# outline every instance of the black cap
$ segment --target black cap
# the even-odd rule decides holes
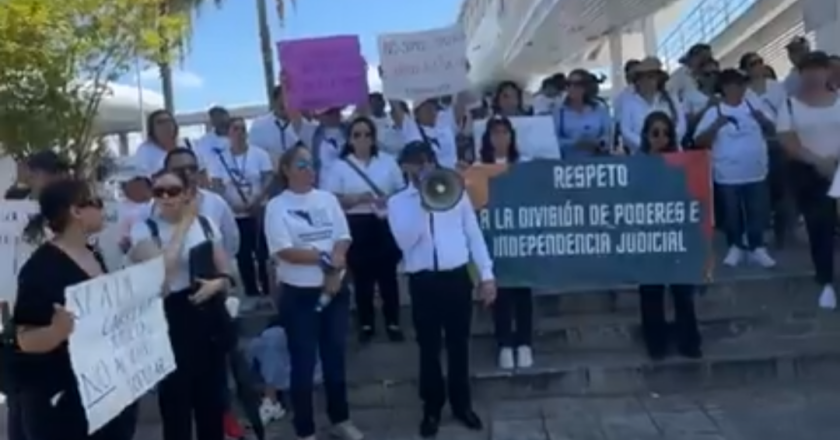
[[[401,164],[413,164],[435,162],[436,160],[436,155],[432,146],[427,142],[420,140],[407,143],[399,155],[398,162]]]
[[[698,43],[691,46],[683,57],[679,61],[684,64],[693,58],[702,53],[711,51],[711,46],[707,44],[702,43]]]
[[[725,69],[718,74],[718,82],[721,86],[726,85],[741,85],[746,84],[748,80],[746,75],[745,75],[740,71],[736,69],[728,68],[730,69]]]
[[[70,168],[69,164],[56,153],[50,150],[44,150],[30,154],[26,161],[26,165],[31,171],[47,173],[48,174],[60,174],[68,172]]]

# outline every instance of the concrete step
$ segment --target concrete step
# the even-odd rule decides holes
[[[840,364],[840,336],[831,333],[804,337],[770,336],[742,338],[705,344],[705,359],[692,360],[674,357],[653,364],[639,349],[609,350],[562,350],[537,344],[535,348],[536,367],[511,372],[499,370],[495,364],[495,344],[487,340],[474,340],[472,348],[472,376],[474,400],[484,402],[496,402],[505,400],[563,396],[620,395],[624,394],[685,392],[798,380],[834,379]],[[400,344],[374,344],[348,354],[348,382],[353,408],[417,406],[417,350],[413,343]]]

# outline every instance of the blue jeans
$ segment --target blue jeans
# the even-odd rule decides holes
[[[742,184],[718,184],[720,202],[719,206],[722,210],[723,227],[727,240],[728,245],[751,250],[764,246],[764,234],[769,218],[769,197],[767,185],[765,181]],[[746,243],[743,242],[746,235]]]
[[[346,290],[336,295],[330,303],[319,312],[316,307],[321,292],[321,288],[305,288],[283,284],[280,305],[281,318],[286,331],[291,368],[290,375],[290,400],[294,414],[293,423],[298,438],[305,438],[316,434],[313,411],[313,383],[317,361],[320,354],[327,405],[328,416],[333,425],[349,420],[345,360],[346,338],[349,322],[349,295]]]
[[[257,337],[249,341],[247,352],[249,362],[257,371],[264,384],[271,387],[275,390],[288,391],[290,386],[291,367],[287,337],[284,328],[274,326],[266,329]],[[322,381],[321,362],[316,360],[314,383],[319,385]]]

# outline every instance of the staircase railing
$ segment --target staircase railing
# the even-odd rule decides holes
[[[760,0],[699,0],[694,8],[688,13],[660,43],[658,49],[659,56],[670,71],[677,67],[680,59],[692,45],[702,42],[710,42],[728,27],[732,22],[740,17],[751,6]]]

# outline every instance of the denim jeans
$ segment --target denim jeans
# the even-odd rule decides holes
[[[277,326],[273,326],[264,330],[260,335],[249,342],[247,353],[249,363],[256,368],[264,384],[280,391],[288,391],[290,384],[291,365],[290,360],[288,342],[285,330]],[[321,363],[319,359],[316,363],[314,383],[319,385],[322,381]]]
[[[769,197],[767,185],[764,181],[741,184],[718,184],[720,202],[720,206],[722,210],[723,228],[727,239],[728,245],[753,250],[764,246],[764,232],[769,220]],[[746,243],[743,242],[746,234]]]
[[[281,318],[286,331],[291,366],[290,375],[290,399],[294,414],[293,423],[298,438],[305,438],[315,434],[315,427],[313,411],[313,383],[317,361],[320,354],[326,396],[328,417],[333,425],[349,420],[345,361],[346,339],[349,322],[349,293],[345,290],[336,295],[328,305],[318,312],[316,308],[321,292],[321,288],[308,288],[283,284],[280,305]]]

